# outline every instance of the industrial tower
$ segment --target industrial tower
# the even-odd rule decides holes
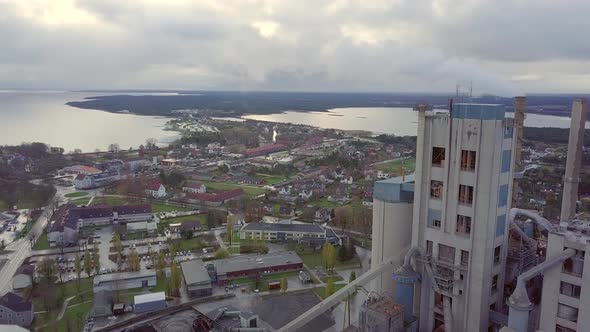
[[[511,204],[514,136],[512,119],[506,119],[504,105],[457,104],[448,112],[429,112],[419,110],[412,234],[412,246],[423,252],[417,260],[419,272],[422,276],[419,289],[414,292],[420,306],[414,306],[414,312],[418,313],[420,330],[431,331],[439,329],[449,331],[484,331],[489,329],[489,311],[501,307],[507,242],[507,217]]]

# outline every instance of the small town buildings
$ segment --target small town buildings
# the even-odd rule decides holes
[[[104,274],[98,275],[94,277],[93,288],[94,294],[102,290],[112,291],[136,288],[143,288],[152,287],[157,284],[157,279],[156,272],[152,270],[142,270],[135,272],[124,272]]]
[[[145,193],[149,196],[156,198],[161,198],[166,196],[166,190],[163,184],[159,181],[156,180],[149,183],[145,186]]]
[[[239,198],[243,194],[243,190],[241,188],[237,188],[237,189],[226,191],[214,193],[188,193],[186,196],[187,201],[192,203],[205,205],[210,206],[218,206],[224,204],[225,202]]]
[[[180,232],[192,232],[193,237],[194,236],[203,229],[202,224],[200,220],[196,220],[194,221],[188,221],[181,223],[180,230]]]
[[[63,168],[60,172],[60,173],[65,174],[82,174],[89,175],[102,173],[103,172],[99,169],[94,167],[82,165],[73,165],[75,166],[70,166]]]
[[[306,237],[312,237],[324,239],[326,238],[326,228],[319,225],[304,223],[299,224],[289,223],[250,223],[243,226],[240,230],[240,239],[247,239],[280,240],[297,240]],[[263,232],[265,237],[264,239],[262,238]]]
[[[81,190],[96,188],[105,186],[120,180],[122,178],[118,172],[102,172],[104,173],[90,174],[78,174],[74,179],[74,185],[76,189]]]
[[[23,290],[32,286],[34,271],[34,266],[30,264],[24,264],[18,268],[15,274],[12,279],[12,283],[13,289],[19,291]]]
[[[248,149],[242,152],[243,157],[252,157],[266,155],[277,152],[286,150],[287,146],[283,144],[270,144],[272,145],[268,145],[255,148]]]
[[[169,158],[170,159],[163,159],[160,163],[161,166],[171,167],[176,165],[178,164],[178,160],[177,159],[173,159]]]
[[[24,300],[22,297],[12,292],[9,292],[0,297],[0,324],[18,325],[24,327],[29,327],[33,320],[34,311],[32,303]]]
[[[217,285],[224,286],[233,279],[244,277],[254,277],[268,273],[291,271],[295,271],[303,269],[303,263],[300,257],[294,251],[287,251],[283,252],[276,252],[271,254],[259,255],[242,255],[221,260],[217,260],[213,262],[216,273]]]
[[[79,231],[84,227],[89,226],[96,226],[116,224],[127,225],[138,222],[149,222],[155,224],[157,219],[154,219],[152,214],[151,205],[147,204],[118,206],[98,206],[78,207],[71,204],[67,204],[59,207],[57,211],[53,214],[48,230],[48,239],[51,247],[77,243]]]
[[[134,298],[134,313],[140,313],[164,309],[167,307],[166,302],[166,297],[165,292],[159,292],[155,293],[151,293],[140,295],[136,295]]]
[[[206,187],[203,183],[195,181],[187,181],[183,187],[182,186],[182,191],[188,193],[205,193],[206,191]]]
[[[211,279],[207,270],[204,265],[202,260],[197,259],[186,261],[181,263],[181,267],[184,279],[187,292],[190,296],[199,297],[204,296],[208,296],[212,295],[212,290]]]
[[[135,158],[131,159],[125,160],[125,164],[124,164],[126,168],[132,171],[136,171],[139,170],[144,167],[151,166],[152,162],[146,159],[140,158]]]

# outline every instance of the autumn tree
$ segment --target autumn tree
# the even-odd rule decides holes
[[[324,265],[324,266],[328,271],[332,272],[335,266],[336,262],[336,250],[334,246],[328,241],[327,240],[322,249],[322,258]]]
[[[52,283],[54,279],[58,269],[55,260],[48,258],[44,258],[38,263],[37,268],[37,272],[42,280],[48,285]]]
[[[117,264],[119,269],[121,268],[123,257],[123,245],[121,239],[121,238],[118,232],[114,232],[112,239],[113,245],[117,254]]]
[[[343,230],[345,230],[352,224],[353,218],[353,212],[352,207],[348,206],[343,206],[335,208],[335,214],[334,223]]]
[[[94,253],[93,259],[95,274],[99,274],[100,270],[100,256],[98,248],[96,244],[95,243],[93,250],[93,255]]]
[[[222,259],[227,258],[231,255],[230,254],[226,249],[220,248],[214,254],[215,259]]]
[[[141,267],[140,266],[140,258],[138,252],[134,249],[129,253],[128,258],[128,266],[131,272],[132,271],[139,271]]]
[[[170,268],[171,276],[170,274],[169,287],[169,291],[170,295],[175,296],[179,296],[179,290],[181,286],[182,280],[182,278],[180,270],[177,264],[176,263],[172,263]]]
[[[283,276],[281,280],[281,291],[283,294],[287,292],[288,284],[288,282],[286,276]]]
[[[80,257],[78,253],[76,253],[75,260],[75,270],[77,277],[77,283],[78,291],[80,290],[80,286],[82,269],[82,265]]]
[[[84,255],[85,259],[84,260],[84,270],[86,273],[88,277],[90,277],[92,272],[92,263],[90,255],[90,251],[87,249],[86,248]]]
[[[349,282],[354,282],[352,281],[356,280],[356,273],[353,269],[350,273],[349,280]]]

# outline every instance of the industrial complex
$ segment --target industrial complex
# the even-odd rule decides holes
[[[449,111],[432,110],[426,105],[418,105],[416,173],[376,182],[374,188],[372,242],[372,264],[370,270],[319,304],[285,326],[279,331],[295,331],[305,323],[362,288],[371,290],[359,313],[358,326],[348,328],[363,331],[586,331],[590,330],[590,292],[584,291],[590,288],[590,262],[586,264],[590,224],[576,210],[587,102],[581,98],[573,102],[560,220],[548,220],[534,211],[512,208],[512,198],[521,170],[521,139],[526,101],[524,97],[516,97],[514,117],[507,117],[504,105],[450,103]]]

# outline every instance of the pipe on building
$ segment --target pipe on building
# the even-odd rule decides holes
[[[519,237],[527,243],[531,247],[536,249],[537,245],[536,241],[527,235],[514,220],[510,220],[510,224],[514,230],[519,236]]]
[[[528,210],[520,209],[516,208],[512,208],[510,211],[509,219],[512,223],[517,215],[523,215],[531,219],[536,222],[536,224],[542,227],[547,231],[550,232],[555,230],[555,227],[546,219],[542,217],[535,213]]]
[[[532,307],[526,288],[526,282],[536,276],[541,275],[548,269],[553,267],[556,265],[575,255],[575,250],[570,248],[565,250],[560,254],[551,258],[527,271],[520,275],[517,279],[517,284],[515,289],[511,296],[508,299],[507,303],[509,307],[508,327],[517,332],[528,332],[529,313]]]

